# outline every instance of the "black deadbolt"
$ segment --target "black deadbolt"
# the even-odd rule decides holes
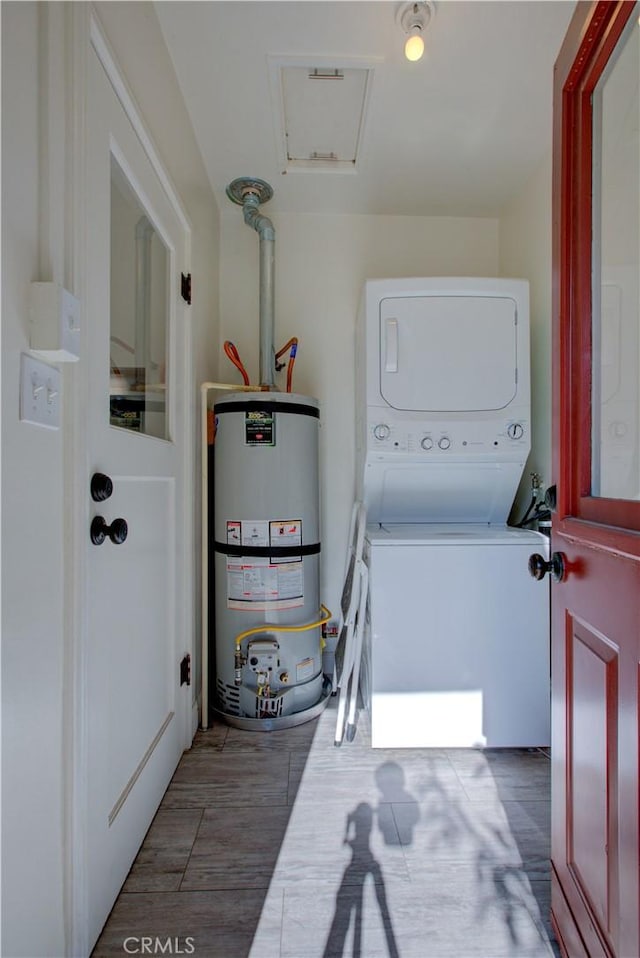
[[[90,489],[92,499],[96,502],[101,502],[106,500],[113,494],[113,483],[110,477],[100,472],[95,472],[91,478]]]

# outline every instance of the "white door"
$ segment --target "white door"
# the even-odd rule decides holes
[[[87,828],[87,884],[90,943],[95,942],[188,740],[189,686],[180,683],[180,663],[191,642],[184,627],[188,536],[185,518],[186,368],[186,306],[181,297],[180,276],[185,267],[187,233],[93,49],[90,54],[87,129],[87,234],[88,290],[85,314],[88,331],[88,480],[94,476],[91,513],[94,542],[87,528]]]

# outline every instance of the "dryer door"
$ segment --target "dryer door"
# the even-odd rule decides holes
[[[512,298],[483,296],[408,296],[382,299],[380,303],[380,384],[382,396],[391,407],[402,410],[439,412],[496,410],[507,407],[517,395],[517,340],[516,303]]]

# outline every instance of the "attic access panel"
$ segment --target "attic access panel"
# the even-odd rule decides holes
[[[282,151],[282,160],[287,169],[353,171],[359,159],[373,69],[368,65],[331,62],[327,60],[304,62],[296,58],[272,61],[272,75],[279,112],[280,140]]]

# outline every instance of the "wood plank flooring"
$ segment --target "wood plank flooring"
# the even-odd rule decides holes
[[[132,954],[190,954],[203,958],[508,958],[559,955],[549,924],[549,867],[550,759],[540,750],[371,750],[366,713],[360,714],[355,741],[334,747],[335,711],[332,704],[317,720],[293,729],[267,733],[246,732],[219,724],[196,735],[192,750],[185,753],[93,953],[94,958]]]

